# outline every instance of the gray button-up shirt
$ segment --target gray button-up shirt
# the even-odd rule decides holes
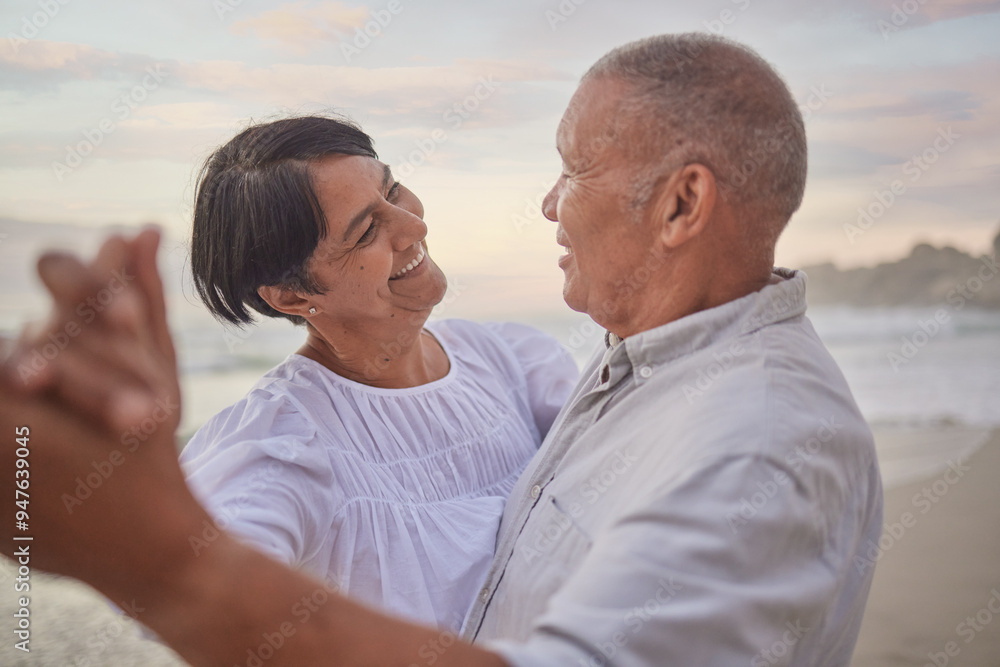
[[[872,437],[837,366],[805,317],[805,276],[777,269],[772,283],[757,293],[616,342],[593,358],[552,430],[511,494],[502,524],[495,562],[465,625],[466,637],[486,644],[518,667],[630,665],[847,665],[854,647],[878,552],[882,515],[882,492]]]

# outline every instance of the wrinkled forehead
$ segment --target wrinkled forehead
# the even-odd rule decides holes
[[[611,146],[621,143],[623,130],[620,115],[621,106],[628,91],[628,85],[620,80],[601,77],[584,80],[573,95],[561,120],[556,133],[556,145],[564,158],[588,159],[597,157]]]

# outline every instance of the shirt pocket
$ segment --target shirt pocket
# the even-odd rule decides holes
[[[553,495],[542,496],[525,525],[517,544],[515,558],[519,570],[524,576],[518,578],[528,587],[532,598],[544,600],[561,587],[566,580],[578,567],[589,551],[593,543],[591,535],[579,524],[570,507]]]

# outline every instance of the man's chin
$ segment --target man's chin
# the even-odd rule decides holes
[[[565,283],[563,290],[563,295],[564,301],[569,308],[577,312],[588,313],[587,304],[586,299],[581,297],[571,284]]]

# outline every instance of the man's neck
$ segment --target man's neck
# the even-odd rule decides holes
[[[607,322],[597,322],[622,339],[668,324],[701,311],[717,307],[763,289],[770,282],[772,273],[769,269],[738,275],[715,275],[704,281],[684,281],[676,276],[665,276],[666,279],[633,296],[614,313],[617,317],[609,318]]]

